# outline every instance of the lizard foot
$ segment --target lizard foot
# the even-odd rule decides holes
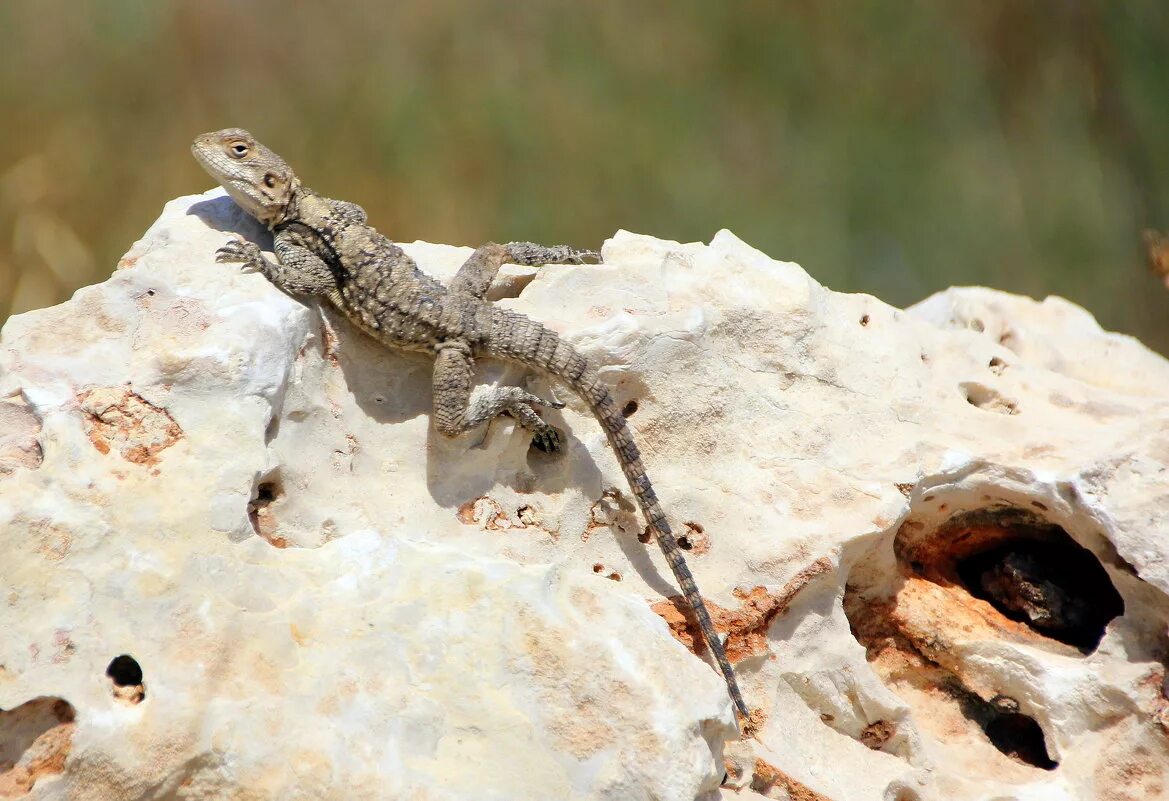
[[[220,263],[241,263],[250,271],[264,272],[264,260],[260,247],[252,242],[239,239],[233,239],[216,251],[216,261]]]
[[[532,447],[544,453],[553,454],[560,452],[562,450],[563,442],[561,432],[553,426],[546,424],[533,433],[533,437],[531,443]]]
[[[525,397],[524,401],[513,402],[504,412],[514,418],[526,429],[532,432],[531,446],[544,453],[553,454],[559,452],[562,446],[562,434],[558,429],[545,421],[533,410],[531,403],[554,408],[563,408],[564,404],[557,401],[546,401],[519,390]]]

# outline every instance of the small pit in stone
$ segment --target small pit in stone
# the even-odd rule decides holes
[[[995,389],[977,382],[962,382],[959,386],[964,398],[973,407],[990,412],[1008,415],[1014,415],[1019,414],[1018,402],[1003,395]]]
[[[254,498],[248,505],[248,514],[252,527],[256,534],[278,548],[285,548],[288,544],[286,540],[276,534],[277,522],[272,506],[283,494],[282,486],[277,479],[272,478],[257,485]]]
[[[954,678],[943,684],[944,689],[957,701],[964,714],[981,728],[992,745],[1001,753],[1020,763],[1048,771],[1056,769],[1059,763],[1049,757],[1042,728],[1034,719],[1020,711],[1018,701],[1004,696],[998,696],[987,701],[966,689]]]
[[[1020,713],[1004,713],[996,716],[986,723],[984,730],[992,744],[1001,752],[1023,763],[1049,771],[1058,767],[1058,763],[1050,759],[1046,747],[1042,729],[1034,719]]]
[[[633,416],[637,412],[639,407],[638,403],[635,399],[627,402],[622,409],[623,416],[627,419]]]
[[[622,578],[620,573],[616,571],[610,571],[605,577],[610,580],[619,582]],[[606,567],[601,563],[595,563],[592,568],[594,573],[599,574],[605,573]]]
[[[107,667],[106,674],[112,681],[114,686],[114,695],[118,700],[132,704],[140,703],[145,698],[144,675],[140,664],[130,654],[123,654],[114,658]]]
[[[143,683],[143,672],[138,662],[131,655],[124,654],[114,658],[109,664],[105,674],[110,677],[117,686],[128,686],[139,685]]]

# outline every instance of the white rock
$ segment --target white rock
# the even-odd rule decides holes
[[[1169,609],[1169,363],[1131,339],[1103,332],[1085,311],[1057,298],[1040,303],[980,289],[949,290],[908,310],[822,288],[797,265],[774,261],[723,231],[707,247],[619,233],[604,245],[605,264],[508,270],[496,293],[502,303],[546,322],[598,362],[621,403],[637,401],[631,421],[666,511],[694,545],[688,560],[729,641],[750,706],[762,711],[758,739],[737,742],[720,677],[671,637],[662,617],[678,625],[668,567],[635,538],[643,526],[599,428],[564,388],[506,364],[482,363],[484,381],[521,382],[570,402],[551,418],[570,433],[563,457],[529,455],[526,436],[506,419],[452,442],[429,430],[429,361],[382,350],[336,316],[212,258],[233,231],[264,236],[219,192],[174,200],[110,278],[57,307],[11,318],[0,336],[0,521],[6,601],[0,611],[0,798],[245,799],[829,798],[834,800],[1155,798],[1169,793],[1169,716],[1163,688]],[[1124,604],[1095,647],[1064,645],[972,596],[1000,567],[972,567],[1005,546],[1043,550],[1048,578],[1072,580],[1064,610],[1106,608],[1109,584]],[[427,271],[448,278],[471,250],[419,243],[405,246]],[[1097,573],[1071,574],[1076,542]],[[988,733],[1016,737],[1014,758],[993,746]]]

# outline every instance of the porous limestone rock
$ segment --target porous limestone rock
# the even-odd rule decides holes
[[[173,201],[109,279],[60,306],[11,318],[0,335],[0,579],[0,798],[190,801],[197,799],[883,799],[1154,799],[1169,795],[1169,717],[1164,668],[1169,639],[1169,363],[1129,338],[1103,332],[1085,311],[1055,298],[1039,303],[983,289],[951,289],[907,310],[822,288],[795,264],[776,262],[723,231],[708,245],[667,242],[621,232],[604,245],[604,264],[505,270],[498,301],[551,325],[601,366],[639,439],[647,466],[728,645],[759,732],[738,742],[721,679],[683,646],[694,643],[668,570],[651,544],[600,429],[564,387],[506,364],[482,363],[483,381],[519,383],[569,403],[548,417],[568,432],[566,453],[548,458],[507,418],[449,442],[429,428],[429,360],[385,351],[316,303],[299,301],[212,255],[236,231],[263,243],[265,234],[216,191]],[[405,247],[427,271],[449,278],[470,249],[416,243]]]

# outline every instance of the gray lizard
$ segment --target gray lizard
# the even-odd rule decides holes
[[[227,129],[198,136],[191,148],[196,159],[240,207],[273,231],[276,263],[267,260],[255,243],[235,240],[218,251],[217,261],[240,263],[265,275],[273,284],[295,295],[324,296],[359,328],[388,347],[425,352],[433,356],[433,421],[438,431],[451,438],[506,413],[532,433],[534,446],[549,453],[560,448],[559,432],[537,414],[533,406],[561,407],[516,387],[495,387],[472,398],[474,360],[481,357],[511,360],[553,376],[566,384],[585,401],[604,429],[633,492],[725,678],[734,706],[746,723],[748,712],[729,662],[692,575],[656,497],[629,428],[610,392],[581,354],[544,325],[483,299],[502,264],[579,263],[592,252],[524,243],[488,244],[475,250],[447,287],[421,271],[406,253],[367,223],[364,209],[353,203],[328,199],[303,186],[286,162],[244,130]]]

